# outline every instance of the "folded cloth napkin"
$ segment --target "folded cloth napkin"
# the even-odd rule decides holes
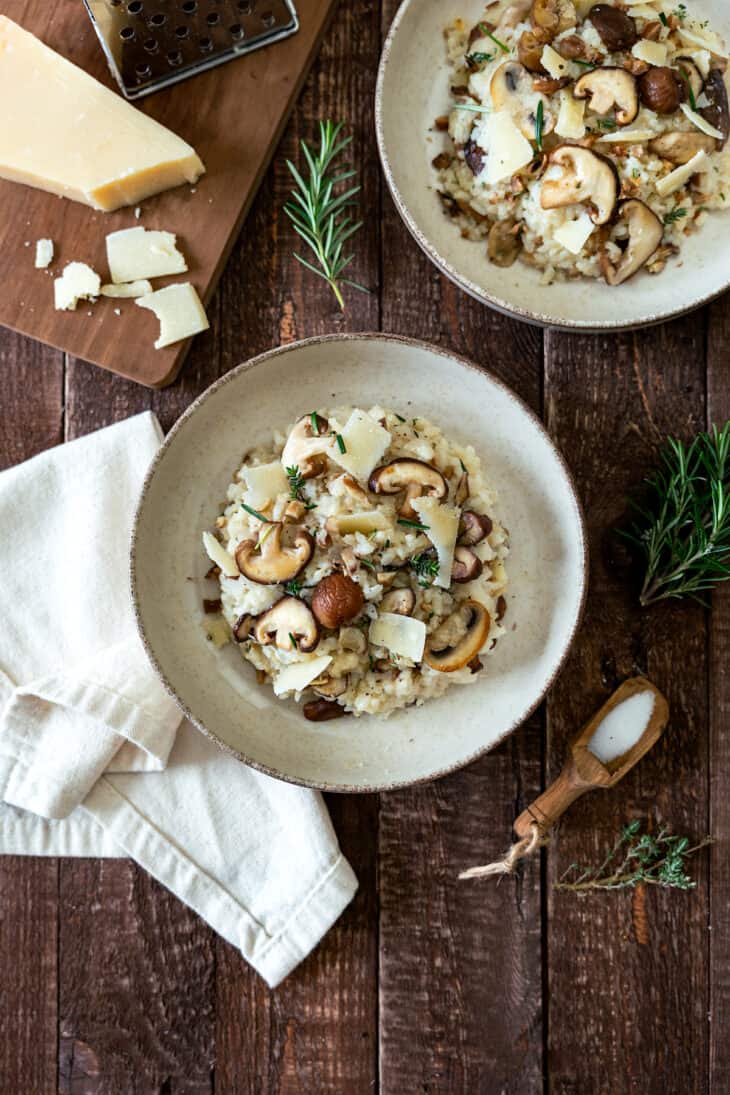
[[[358,883],[341,853],[320,795],[258,774],[218,749],[182,717],[152,671],[135,630],[128,589],[127,564],[132,518],[144,474],[162,438],[155,416],[146,413],[47,452],[0,475],[0,618],[0,854],[131,856],[232,942],[272,987],[280,982],[312,949],[350,901]]]

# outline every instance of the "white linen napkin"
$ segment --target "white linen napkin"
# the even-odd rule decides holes
[[[0,475],[0,724],[0,854],[131,856],[235,945],[272,987],[281,981],[317,943],[353,897],[358,883],[339,849],[321,795],[259,775],[217,748],[186,721],[158,682],[136,633],[128,590],[127,566],[132,517],[144,474],[162,438],[155,416],[146,413],[47,452]]]

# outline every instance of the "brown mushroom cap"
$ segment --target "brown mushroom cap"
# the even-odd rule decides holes
[[[595,4],[590,10],[587,17],[594,27],[606,48],[611,52],[618,52],[631,49],[638,39],[638,33],[634,20],[623,11],[610,4]]]
[[[409,616],[414,610],[416,599],[415,594],[412,589],[408,588],[392,589],[384,595],[380,603],[379,608],[380,612]]]
[[[470,599],[459,605],[458,613],[467,613],[465,633],[456,644],[440,648],[436,645],[438,631],[428,638],[423,660],[432,668],[442,672],[455,672],[469,664],[482,648],[488,637],[491,625],[490,617],[485,607],[479,603]]]
[[[596,225],[606,224],[612,217],[616,209],[620,187],[618,172],[611,160],[590,149],[571,145],[561,145],[551,152],[548,158],[549,165],[557,165],[563,169],[562,178],[543,180],[541,192],[541,204],[543,209],[560,208],[580,202],[590,203],[593,207],[588,213]]]
[[[312,652],[318,644],[320,635],[318,624],[313,614],[305,602],[297,598],[286,596],[256,619],[253,629],[253,638],[261,645],[275,644],[279,649],[291,651],[297,649],[304,653]]]
[[[467,510],[461,513],[460,520],[458,542],[463,545],[472,546],[481,542],[491,533],[493,526],[492,520],[486,515]]]
[[[618,220],[623,220],[628,224],[629,232],[628,244],[620,261],[615,267],[609,262],[604,262],[604,275],[608,284],[612,286],[617,286],[628,280],[641,269],[658,248],[663,236],[664,230],[663,224],[648,206],[638,199],[630,199],[621,203],[619,207]]]
[[[310,534],[305,528],[299,527],[293,530],[293,545],[285,548],[281,542],[283,523],[273,522],[262,526],[258,541],[250,540],[242,541],[235,550],[235,557],[238,568],[249,579],[260,584],[279,584],[293,579],[301,572],[310,560],[314,551],[314,543]]]
[[[443,475],[433,466],[417,459],[407,458],[398,458],[390,463],[377,468],[371,473],[368,485],[370,490],[376,494],[393,495],[405,491],[405,498],[399,512],[404,517],[412,518],[416,516],[411,504],[414,499],[425,495],[430,497],[443,498],[447,492],[447,484]]]
[[[465,583],[476,579],[482,574],[483,564],[477,555],[466,546],[457,546],[454,551],[454,555],[451,576],[452,581],[456,583]]]
[[[329,444],[329,423],[324,417],[316,415],[306,415],[299,419],[290,432],[281,455],[281,463],[284,468],[297,467],[299,476],[304,479],[311,478],[321,474],[326,469],[327,463],[326,450]],[[315,431],[313,419],[316,419],[317,431]]]
[[[333,700],[320,699],[309,701],[303,705],[303,713],[305,718],[309,721],[326,721],[345,716],[349,714],[342,705]]]
[[[335,573],[324,578],[316,585],[312,598],[312,610],[319,623],[325,628],[334,629],[356,617],[362,610],[364,603],[364,596],[361,588],[352,578],[340,573]]]
[[[728,94],[723,73],[717,68],[713,68],[710,73],[704,87],[705,94],[710,104],[698,111],[704,119],[723,134],[723,141],[721,147],[725,145],[730,137],[730,108],[728,102]]]
[[[579,100],[590,99],[591,109],[602,116],[614,110],[616,123],[621,126],[628,125],[636,119],[639,109],[639,96],[636,79],[631,73],[622,68],[614,67],[603,67],[585,72],[576,82],[573,91],[574,97]]]
[[[648,147],[650,151],[674,164],[682,165],[688,162],[700,151],[704,151],[708,153],[715,151],[717,144],[715,138],[698,131],[676,131],[664,133],[650,141]]]

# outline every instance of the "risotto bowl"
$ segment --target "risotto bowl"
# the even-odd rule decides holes
[[[670,258],[661,274],[642,272],[613,287],[597,276],[548,281],[541,270],[520,260],[505,268],[488,261],[486,241],[467,238],[458,217],[447,216],[438,192],[440,180],[432,161],[449,160],[450,136],[440,130],[457,100],[467,104],[461,112],[468,121],[488,116],[465,112],[483,109],[467,96],[467,87],[454,86],[454,71],[449,62],[445,30],[461,20],[468,29],[499,10],[477,0],[404,0],[394,19],[382,53],[376,91],[376,133],[381,162],[393,200],[410,233],[438,269],[463,290],[498,311],[532,323],[577,331],[618,331],[653,325],[687,313],[717,297],[730,287],[730,265],[726,259],[730,236],[730,207],[725,211],[725,184],[718,186],[720,206],[698,221],[697,230],[682,238],[679,253]],[[730,43],[730,5],[724,0],[690,0],[691,13]],[[479,59],[496,57],[495,66],[505,59],[492,40],[484,39],[492,52],[469,55]],[[665,240],[673,241],[672,218],[686,215],[684,210],[664,218]],[[677,111],[678,124],[691,130],[693,126]],[[472,168],[482,179],[481,165],[472,162]],[[666,211],[661,202],[656,203],[660,217]],[[497,205],[497,221],[506,218]],[[675,120],[660,119],[671,129]],[[610,146],[599,143],[595,147],[604,151]],[[730,158],[725,154],[723,172]]]
[[[389,789],[439,777],[479,757],[517,727],[535,709],[559,671],[580,622],[587,584],[587,550],[582,514],[569,473],[539,420],[508,388],[478,367],[435,347],[392,336],[350,335],[315,338],[274,350],[239,366],[214,384],[185,413],[167,437],[148,474],[136,516],[131,553],[131,587],[139,631],[153,666],[186,715],[201,731],[244,762],[281,779],[334,791],[372,791]],[[270,442],[272,434],[314,408],[337,406],[387,406],[406,421],[418,415],[436,424],[455,444],[473,447],[495,492],[494,518],[509,534],[508,585],[502,637],[473,683],[383,717],[372,714],[323,722],[307,722],[299,705],[263,686],[235,643],[215,644],[204,606],[210,561],[202,547],[202,534],[213,527],[225,507],[228,487],[244,453]]]

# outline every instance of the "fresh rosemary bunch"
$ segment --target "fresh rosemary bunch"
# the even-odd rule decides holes
[[[333,162],[351,142],[351,137],[339,138],[344,124],[329,121],[319,123],[320,149],[314,153],[302,140],[301,148],[309,173],[306,180],[290,160],[287,165],[296,183],[291,200],[283,207],[297,232],[314,254],[317,266],[295,252],[295,258],[313,273],[327,281],[335,295],[340,308],[344,311],[341,284],[347,284],[365,292],[365,288],[341,275],[355,256],[343,254],[344,245],[361,227],[362,221],[354,222],[346,210],[354,204],[353,198],[360,190],[360,185],[354,185],[335,195],[335,189],[355,176],[355,170],[348,168],[331,173]]]
[[[693,597],[700,600],[702,594],[730,577],[730,422],[726,422],[722,429],[698,434],[689,445],[670,438],[662,450],[660,468],[648,481],[644,499],[630,503],[637,516],[631,528],[621,534],[634,544],[644,559],[646,571],[640,599],[644,606],[669,598]]]
[[[696,884],[686,872],[685,861],[691,855],[712,842],[708,836],[691,848],[688,838],[673,835],[664,827],[655,835],[641,831],[642,821],[634,820],[623,828],[619,837],[598,868],[582,868],[573,863],[554,888],[580,893],[593,891],[632,888],[640,884],[687,890],[695,888]]]

